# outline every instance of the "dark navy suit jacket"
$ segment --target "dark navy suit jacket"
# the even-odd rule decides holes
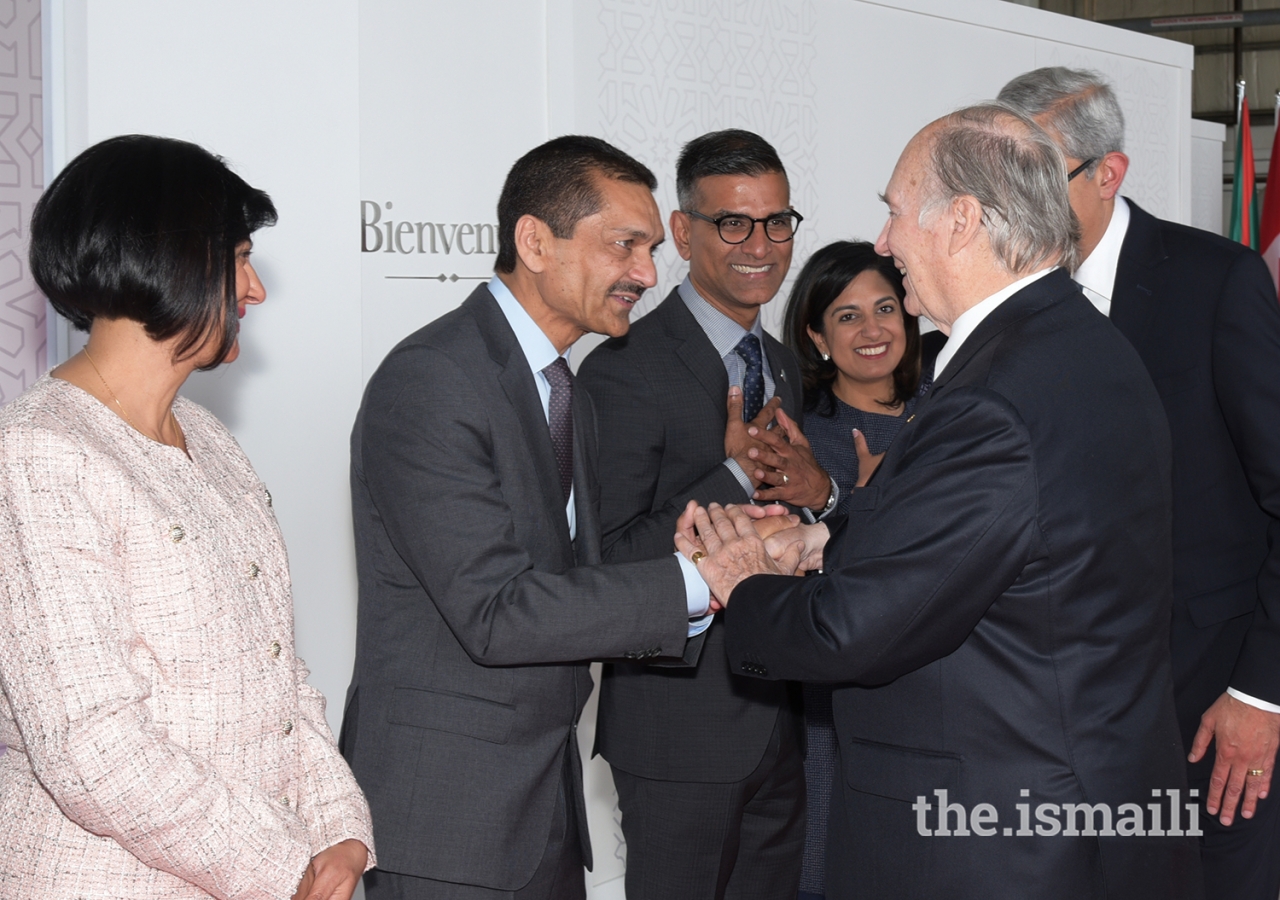
[[[1110,318],[1139,353],[1153,380],[1169,420],[1173,443],[1174,618],[1172,636],[1175,693],[1184,742],[1189,746],[1202,714],[1228,686],[1265,701],[1280,704],[1280,310],[1275,285],[1259,255],[1240,244],[1198,229],[1156,219],[1128,200],[1132,216],[1119,259]]]
[[[1149,804],[1154,790],[1186,792],[1184,757],[1175,722],[1168,646],[1172,577],[1169,433],[1158,397],[1136,353],[1060,269],[1027,286],[994,310],[967,339],[895,440],[868,487],[855,493],[847,521],[836,524],[825,554],[825,576],[756,576],[737,586],[724,616],[733,670],[762,677],[838,682],[833,699],[840,758],[829,826],[827,897],[1181,898],[1198,896],[1201,880],[1195,840],[1176,837],[1020,836],[1019,803],[1027,804],[1032,829],[1041,804],[1064,825],[1063,804]],[[932,804],[924,830],[938,830],[938,790],[968,810],[989,802],[998,816],[992,836],[921,835],[916,798]]]

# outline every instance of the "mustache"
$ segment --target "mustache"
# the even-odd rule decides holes
[[[638,298],[642,296],[647,288],[639,283],[621,280],[608,287],[607,294],[622,293],[634,293]]]

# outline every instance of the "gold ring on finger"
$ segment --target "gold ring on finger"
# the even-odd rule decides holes
[[[788,484],[789,482],[789,478],[787,474],[783,472],[782,477],[782,481],[784,485]]]
[[[1266,773],[1264,769],[1248,769],[1248,775],[1258,777],[1262,776]]]
[[[690,558],[692,562],[696,565],[703,559],[708,555],[703,550],[697,550],[692,554]]]

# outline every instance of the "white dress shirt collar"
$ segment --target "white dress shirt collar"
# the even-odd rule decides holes
[[[1086,297],[1105,315],[1109,315],[1120,253],[1131,217],[1128,205],[1122,197],[1117,196],[1110,220],[1102,238],[1086,260],[1079,265],[1072,278],[1081,286]]]
[[[1019,291],[1053,271],[1058,267],[1052,266],[1016,281],[978,303],[961,314],[952,325],[950,335],[935,363],[935,382],[939,379],[964,342],[977,328],[982,321],[1004,302]]]

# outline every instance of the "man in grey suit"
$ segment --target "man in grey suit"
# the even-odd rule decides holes
[[[352,491],[360,591],[356,663],[343,723],[342,748],[371,804],[381,865],[365,878],[370,900],[437,900],[581,898],[585,892],[582,866],[591,867],[576,734],[577,720],[592,689],[587,660],[694,656],[691,619],[705,615],[708,601],[691,566],[673,554],[628,565],[601,565],[594,412],[585,391],[576,390],[563,354],[587,332],[623,335],[634,303],[657,280],[651,252],[664,239],[650,170],[596,138],[568,136],[537,147],[514,164],[499,199],[497,276],[460,307],[405,339],[389,354],[369,382],[352,437]]]
[[[794,355],[762,329],[758,311],[776,295],[790,266],[793,236],[801,218],[791,205],[786,172],[774,149],[760,136],[737,129],[706,134],[685,145],[677,165],[678,208],[669,219],[676,249],[689,263],[689,276],[627,335],[604,343],[583,362],[579,376],[598,409],[601,454],[610,463],[600,475],[605,558],[619,563],[654,559],[670,552],[677,518],[687,501],[740,503],[756,498],[782,501],[820,514],[835,507],[836,487],[816,463],[797,425],[802,409],[802,382]],[[804,838],[804,782],[798,711],[792,686],[731,675],[719,625],[711,625],[697,670],[622,664],[607,665],[602,686],[596,747],[612,766],[627,845],[627,900],[795,897]]]

